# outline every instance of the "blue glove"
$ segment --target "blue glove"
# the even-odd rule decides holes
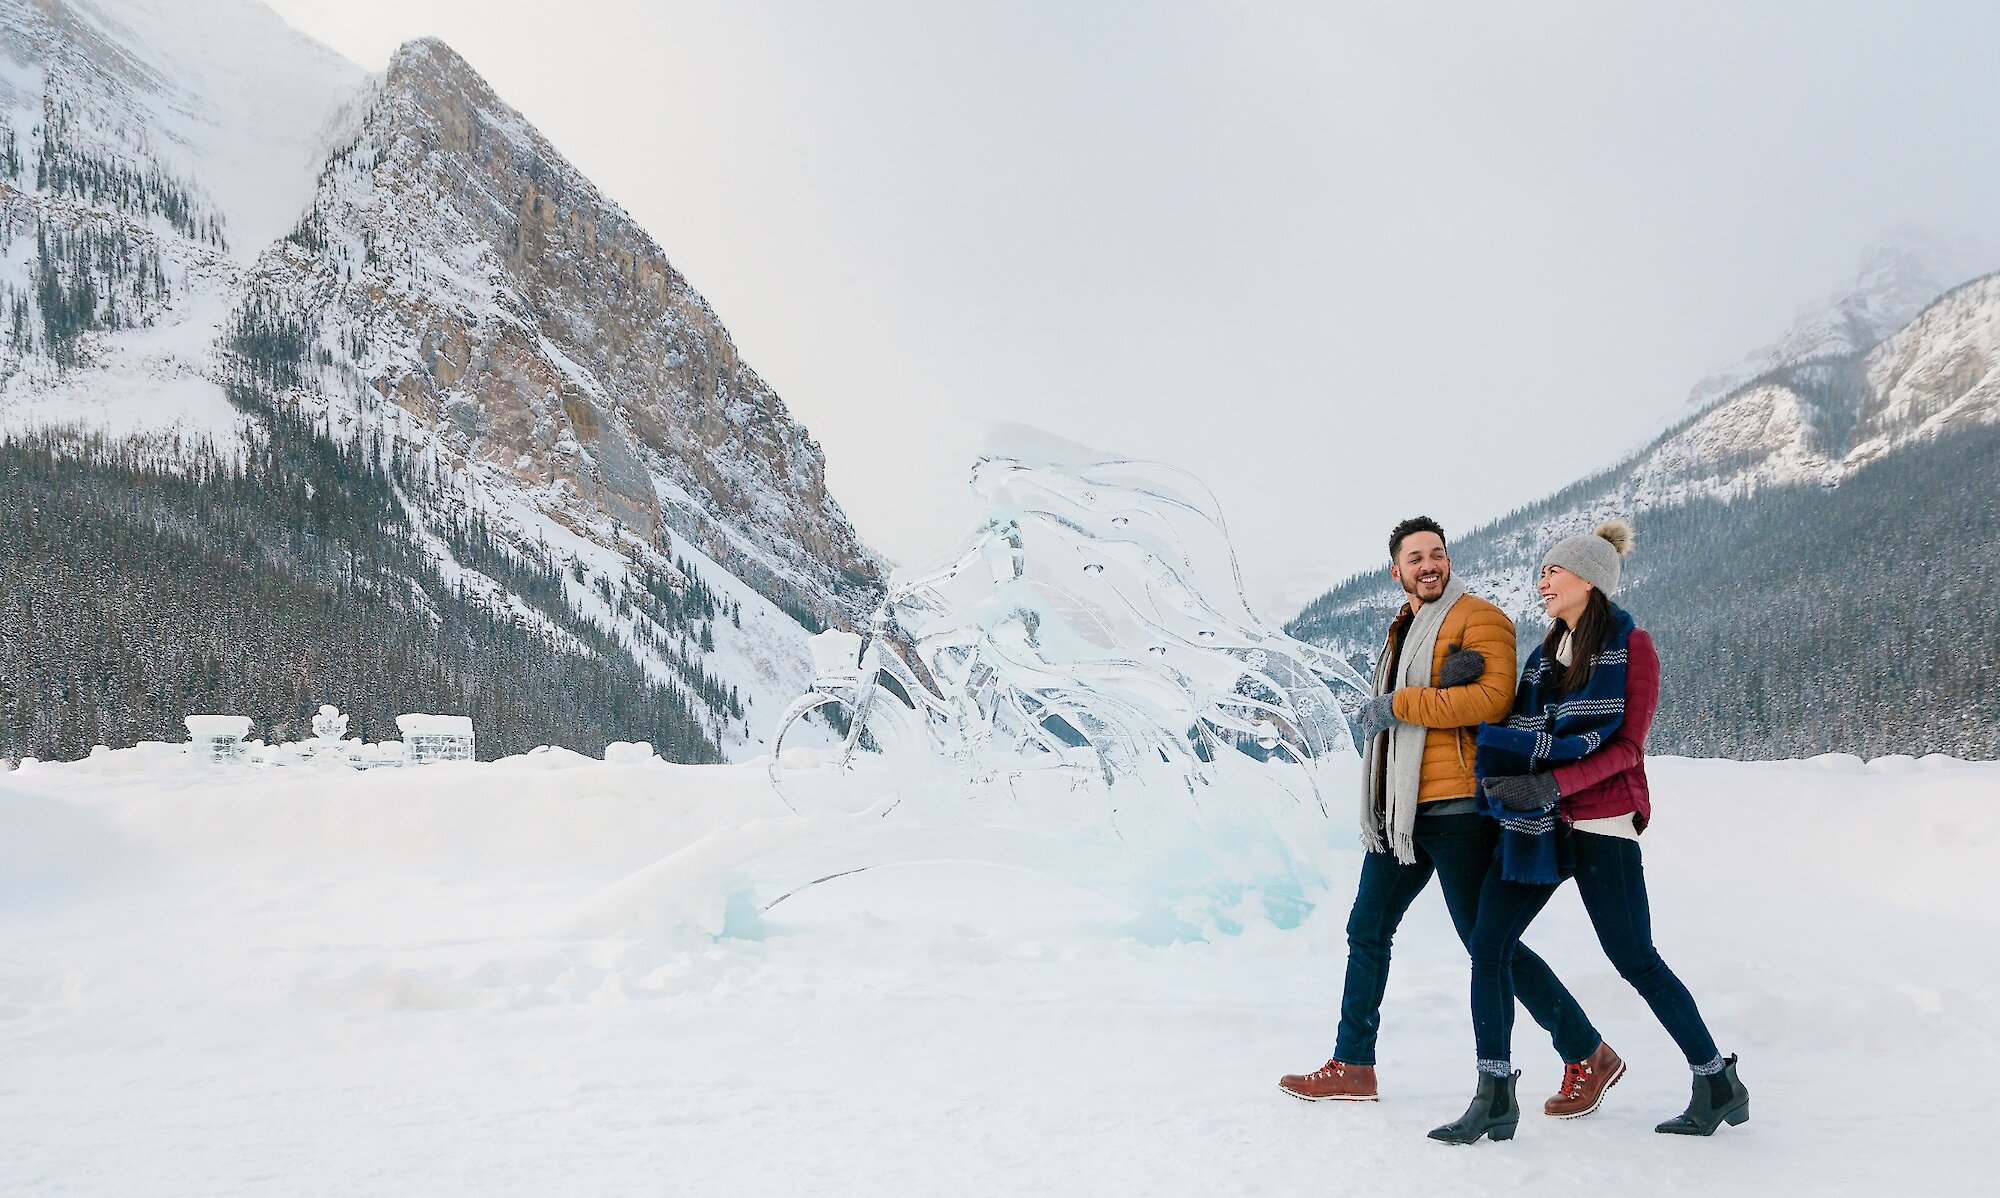
[[[1365,744],[1392,726],[1396,721],[1393,711],[1393,693],[1374,697],[1355,710],[1353,718],[1357,744]]]
[[[1545,774],[1487,777],[1482,784],[1485,792],[1509,811],[1522,812],[1540,812],[1553,807],[1560,798],[1560,792],[1552,774]]]

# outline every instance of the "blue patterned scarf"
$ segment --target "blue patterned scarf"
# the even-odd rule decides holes
[[[1537,647],[1529,657],[1518,687],[1513,713],[1504,725],[1480,724],[1475,770],[1479,778],[1541,773],[1594,752],[1614,734],[1624,720],[1628,643],[1635,622],[1621,607],[1611,604],[1612,626],[1603,646],[1593,658],[1590,678],[1581,691],[1569,695],[1559,690],[1563,667]],[[1480,789],[1481,810],[1500,823],[1499,853],[1504,880],[1553,886],[1565,877],[1555,804],[1530,813],[1508,810]]]

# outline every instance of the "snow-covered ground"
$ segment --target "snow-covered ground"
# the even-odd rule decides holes
[[[606,890],[706,833],[783,812],[756,766],[607,765],[558,751],[498,762],[361,773],[235,768],[196,774],[165,753],[142,749],[0,774],[0,1194],[1486,1194],[1992,1194],[2000,1184],[2000,764],[1837,759],[1760,765],[1661,758],[1653,765],[1657,818],[1645,841],[1658,938],[1754,1091],[1752,1122],[1704,1141],[1655,1136],[1650,1127],[1684,1103],[1688,1078],[1671,1043],[1599,954],[1572,890],[1531,931],[1632,1067],[1599,1114],[1574,1123],[1529,1116],[1512,1143],[1448,1149],[1423,1134],[1461,1111],[1472,1082],[1465,963],[1433,891],[1405,924],[1385,1015],[1380,1105],[1300,1104],[1275,1089],[1278,1075],[1315,1066],[1331,1051],[1353,852],[1335,864],[1336,893],[1301,927],[1159,947],[1123,936],[1118,903],[1030,873],[964,864],[901,867],[834,879],[776,908],[757,940],[605,927]],[[1537,1106],[1560,1067],[1525,1019],[1515,1055]]]

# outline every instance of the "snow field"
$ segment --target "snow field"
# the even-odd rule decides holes
[[[1596,1116],[1568,1123],[1529,1114],[1513,1143],[1452,1150],[1422,1136],[1463,1108],[1472,1080],[1465,962],[1434,890],[1417,902],[1399,939],[1381,1041],[1381,1104],[1303,1104],[1275,1090],[1278,1075],[1313,1067],[1331,1051],[1356,853],[1329,864],[1332,893],[1302,927],[1157,947],[1130,939],[1119,903],[1033,873],[962,862],[874,870],[821,884],[769,912],[759,939],[720,939],[633,911],[620,895],[656,893],[646,870],[690,845],[789,833],[759,765],[607,764],[555,749],[491,764],[442,764],[400,771],[192,770],[132,749],[0,776],[0,1193],[17,1194],[1232,1194],[1605,1192],[1990,1194],[2000,1157],[1989,1135],[2000,1054],[1999,764],[1899,759],[1763,764],[1656,759],[1656,823],[1645,839],[1657,939],[1753,1089],[1753,1121],[1703,1142],[1658,1136],[1650,1128],[1685,1103],[1688,1076],[1672,1044],[1600,955],[1572,890],[1560,895],[1529,933],[1632,1067]],[[1514,1053],[1531,1113],[1561,1067],[1524,1014]]]

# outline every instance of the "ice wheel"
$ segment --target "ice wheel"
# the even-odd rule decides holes
[[[858,705],[855,698],[841,692],[819,691],[798,698],[781,717],[766,770],[779,798],[797,815],[858,814],[880,805],[885,796],[897,789],[908,767],[895,768],[885,750],[903,742],[902,730],[894,727],[909,710],[893,700]]]

